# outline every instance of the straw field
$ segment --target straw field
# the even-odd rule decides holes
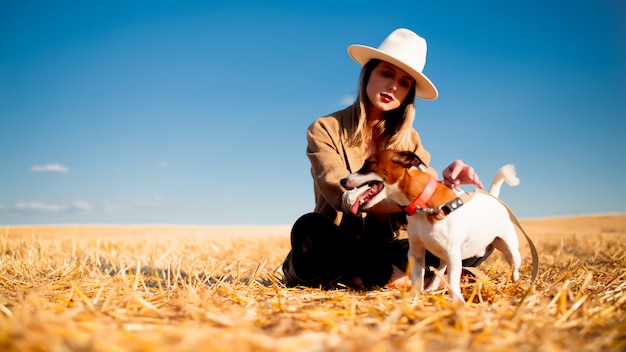
[[[519,237],[524,261],[519,284],[509,282],[510,270],[498,251],[478,268],[486,275],[467,282],[462,286],[467,305],[453,304],[444,290],[416,296],[398,289],[380,289],[363,292],[345,289],[330,291],[283,287],[280,265],[289,248],[289,227],[61,227],[0,227],[0,350],[11,351],[369,351],[626,351],[626,246],[622,240],[626,233],[626,214],[521,221],[537,246],[540,260],[539,276],[533,288],[530,284],[530,250],[524,239]]]

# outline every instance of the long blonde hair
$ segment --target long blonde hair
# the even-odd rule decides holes
[[[348,132],[347,138],[350,145],[355,146],[361,145],[369,137],[376,139],[376,146],[378,150],[390,148],[402,150],[409,150],[411,147],[411,132],[415,114],[414,99],[415,101],[415,89],[416,83],[414,81],[404,102],[396,109],[386,112],[383,118],[374,126],[372,131],[367,131],[365,127],[367,118],[365,106],[370,102],[365,91],[373,69],[382,61],[377,59],[373,59],[364,64],[361,71],[359,79],[358,95],[354,104],[356,109],[354,128]]]

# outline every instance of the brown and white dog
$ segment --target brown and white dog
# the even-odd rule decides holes
[[[452,189],[438,181],[419,167],[424,164],[415,153],[392,150],[385,150],[369,157],[360,170],[341,180],[341,184],[347,189],[368,185],[357,201],[360,206],[353,208],[353,212],[372,207],[386,197],[403,206],[408,218],[407,230],[409,237],[409,256],[414,264],[411,271],[412,288],[414,292],[422,292],[425,270],[425,250],[429,251],[441,259],[439,270],[443,272],[447,268],[451,297],[456,301],[464,301],[460,288],[463,259],[484,255],[487,247],[491,245],[503,253],[507,261],[512,267],[512,281],[518,281],[521,260],[517,235],[506,206],[497,199],[503,182],[513,186],[519,183],[513,165],[507,165],[498,171],[490,187],[489,192],[475,192],[471,194]],[[436,275],[427,290],[437,289],[440,281]]]

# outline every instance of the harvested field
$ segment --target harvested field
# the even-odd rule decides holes
[[[280,265],[289,248],[289,227],[92,227],[0,227],[0,350],[11,351],[315,351],[487,351],[499,350],[532,351],[622,351],[626,349],[626,246],[622,240],[626,234],[626,215],[600,215],[521,221],[526,231],[534,240],[539,252],[540,264],[539,276],[534,289],[530,286],[530,251],[524,239],[520,238],[523,262],[521,283],[509,283],[509,270],[500,253],[495,254],[479,267],[486,277],[464,285],[465,305],[453,305],[444,290],[416,296],[396,289],[382,289],[365,292],[349,290],[287,289],[282,285]]]

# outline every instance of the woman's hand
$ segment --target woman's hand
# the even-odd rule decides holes
[[[475,184],[478,188],[483,189],[483,185],[478,176],[474,171],[474,169],[460,160],[456,160],[452,163],[442,172],[444,184],[452,188],[457,187],[462,184]]]

